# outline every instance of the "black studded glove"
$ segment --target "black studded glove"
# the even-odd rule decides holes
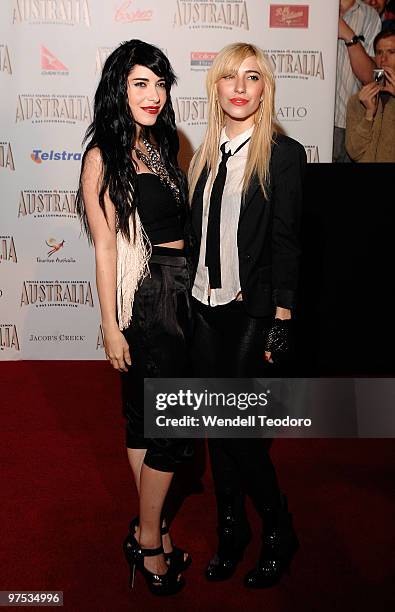
[[[279,358],[283,358],[289,353],[291,346],[290,330],[291,324],[291,320],[274,319],[273,323],[268,332],[265,345],[265,351],[271,352],[274,361]]]

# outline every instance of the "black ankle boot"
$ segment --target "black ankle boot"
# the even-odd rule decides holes
[[[268,588],[273,586],[279,582],[285,572],[289,572],[289,568],[293,557],[299,547],[299,543],[292,524],[292,516],[288,511],[286,498],[282,495],[280,508],[276,511],[271,508],[266,508],[263,512],[263,528],[262,547],[257,567],[246,574],[244,581],[245,586],[249,588]]]
[[[251,530],[246,518],[240,518],[240,513],[235,512],[235,506],[244,502],[243,498],[237,500],[238,504],[228,498],[225,503],[221,503],[221,510],[219,513],[219,524],[217,531],[219,541],[218,550],[209,563],[205,573],[207,580],[212,581],[221,581],[229,579],[233,574],[238,564],[242,558],[244,551],[251,538]]]

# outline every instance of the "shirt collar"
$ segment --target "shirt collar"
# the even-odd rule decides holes
[[[225,149],[226,153],[230,150],[233,154],[240,145],[252,135],[255,126],[252,127],[230,140],[227,136],[224,128],[222,128],[219,145],[219,148],[223,143],[227,143]],[[244,148],[239,151],[241,155]]]
[[[354,4],[348,10],[343,16],[344,17],[345,15],[352,14],[353,12],[361,7],[361,2],[360,0],[356,0]]]

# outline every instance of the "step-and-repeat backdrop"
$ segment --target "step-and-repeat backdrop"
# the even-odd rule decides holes
[[[99,308],[95,284],[94,254],[81,233],[75,209],[75,197],[81,157],[81,140],[92,118],[92,100],[104,61],[121,41],[138,38],[159,46],[169,57],[178,76],[178,84],[172,94],[182,145],[181,160],[185,169],[204,132],[207,118],[205,75],[219,49],[230,42],[247,41],[259,45],[268,55],[277,79],[276,113],[284,131],[304,144],[310,164],[331,161],[335,81],[338,3],[310,0],[302,3],[290,0],[285,4],[267,0],[205,0],[198,2],[187,0],[2,0],[0,4],[0,173],[1,195],[0,222],[0,359],[100,359],[104,357]]]

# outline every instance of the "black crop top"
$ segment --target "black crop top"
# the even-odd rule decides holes
[[[139,192],[138,214],[145,230],[152,245],[154,245],[183,239],[183,232],[181,220],[181,215],[175,199],[172,195],[169,189],[164,186],[156,174],[146,172],[137,174],[138,179],[137,184]]]

